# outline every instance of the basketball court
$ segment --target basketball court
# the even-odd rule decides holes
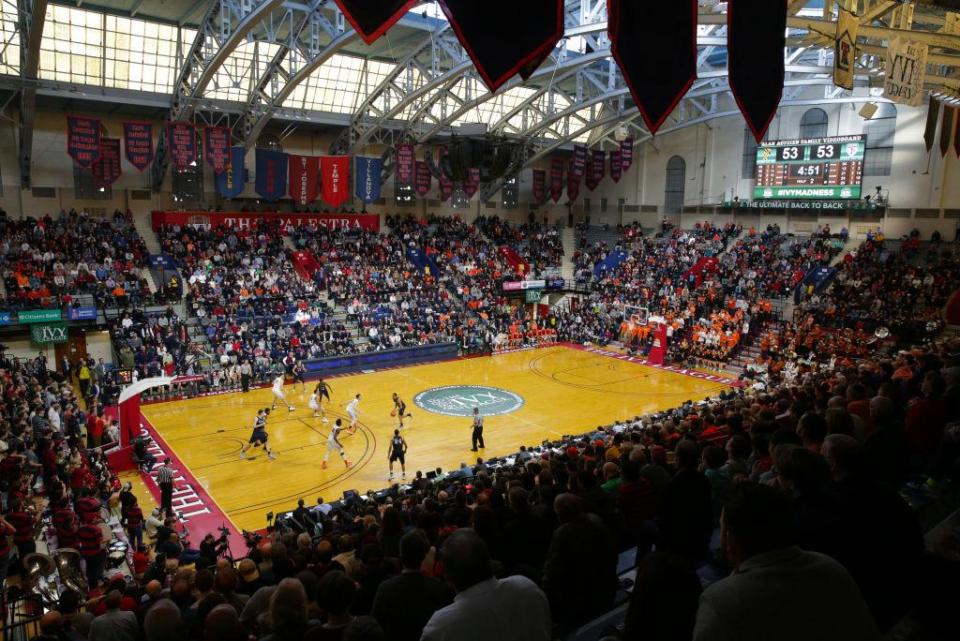
[[[352,465],[348,468],[332,453],[327,470],[321,468],[329,428],[306,407],[312,385],[304,393],[289,385],[284,390],[295,411],[278,406],[268,423],[270,443],[280,458],[270,462],[261,450],[242,461],[238,453],[249,438],[256,409],[270,406],[273,397],[269,388],[143,406],[142,414],[170,452],[238,528],[250,530],[265,527],[264,513],[290,510],[301,497],[313,505],[319,495],[330,501],[341,498],[345,490],[378,490],[388,486],[387,445],[397,422],[390,416],[392,392],[397,392],[413,414],[403,434],[408,443],[407,478],[412,478],[416,470],[452,469],[477,457],[470,451],[471,409],[477,405],[485,417],[485,448],[479,455],[488,458],[515,453],[520,445],[537,446],[544,440],[585,432],[600,425],[715,395],[729,386],[725,378],[691,371],[680,372],[649,366],[614,352],[565,345],[331,378],[333,403],[327,408],[328,419],[347,418],[343,407],[357,392],[362,394],[359,431],[341,438]]]

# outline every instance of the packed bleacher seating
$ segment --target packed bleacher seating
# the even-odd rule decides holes
[[[509,247],[529,264],[530,272],[535,278],[554,277],[560,273],[560,266],[564,252],[559,228],[536,221],[531,215],[529,221],[520,225],[514,225],[497,217],[478,217],[475,223],[477,227],[485,236],[498,245]]]
[[[6,291],[6,305],[10,308],[58,307],[68,305],[84,294],[92,295],[99,306],[134,306],[153,301],[153,295],[147,282],[139,271],[148,265],[146,248],[133,223],[131,213],[115,212],[110,220],[90,217],[84,211],[72,210],[38,218],[8,219],[5,213],[0,213],[0,268]]]

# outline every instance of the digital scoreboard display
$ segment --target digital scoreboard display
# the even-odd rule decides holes
[[[858,135],[828,138],[779,141],[764,143],[757,147],[754,199],[860,199],[865,147],[865,136]]]

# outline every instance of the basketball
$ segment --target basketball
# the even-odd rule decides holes
[[[391,417],[396,417],[396,411],[395,409],[391,411],[390,414]]]

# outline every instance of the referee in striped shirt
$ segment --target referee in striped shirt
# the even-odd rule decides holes
[[[156,481],[160,489],[161,495],[161,507],[167,516],[172,515],[172,497],[174,473],[171,467],[171,460],[169,457],[164,459],[164,464],[158,471],[156,477]]]

